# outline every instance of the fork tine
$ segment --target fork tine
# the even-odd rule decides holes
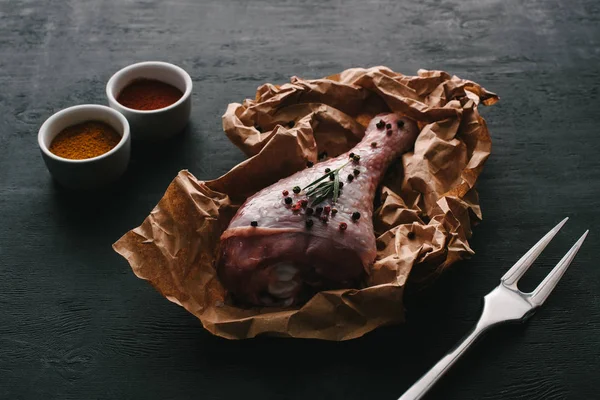
[[[590,230],[586,230],[586,231],[567,253],[532,293],[529,298],[532,303],[536,306],[541,306],[549,296],[575,257],[587,236]]]
[[[514,286],[525,273],[554,237],[567,221],[568,217],[564,219],[551,230],[541,239],[524,255],[504,274],[501,280],[506,286]]]

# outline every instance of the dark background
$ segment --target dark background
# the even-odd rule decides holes
[[[479,315],[482,297],[498,283],[501,276],[535,241],[566,215],[572,218],[524,280],[524,289],[532,289],[585,229],[592,231],[574,263],[546,304],[527,324],[492,330],[430,394],[429,399],[598,399],[600,366],[600,267],[595,260],[599,250],[600,146],[600,4],[595,0],[559,1],[302,1],[95,1],[0,1],[0,399],[307,399],[396,399],[473,326]],[[478,183],[484,218],[470,242],[476,253],[472,260],[459,263],[430,288],[408,299],[407,324],[381,329],[356,340],[340,343],[307,340],[261,339],[234,342],[211,336],[183,309],[167,301],[143,281],[135,278],[126,261],[110,249],[113,242],[144,219],[180,169],[188,169],[200,179],[216,178],[245,158],[225,137],[220,120],[228,104],[252,97],[261,83],[286,83],[292,75],[315,79],[352,67],[382,65],[413,76],[419,68],[440,69],[477,82],[502,97],[496,106],[481,109],[493,137],[493,152]],[[60,109],[82,103],[105,103],[105,83],[113,72],[133,62],[156,59],[176,63],[191,73],[194,82],[192,123],[186,133],[158,147],[135,147],[130,169],[116,186],[99,196],[72,195],[52,184],[37,147],[37,131],[45,119]]]

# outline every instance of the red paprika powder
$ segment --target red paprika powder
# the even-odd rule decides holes
[[[180,90],[173,86],[157,80],[145,79],[140,79],[134,81],[125,87],[118,95],[117,100],[119,103],[126,107],[139,110],[154,110],[166,107],[177,102],[183,95]]]

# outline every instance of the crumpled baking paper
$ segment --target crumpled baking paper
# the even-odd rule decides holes
[[[380,326],[400,323],[404,320],[403,293],[410,275],[411,282],[426,282],[456,262],[474,254],[468,243],[473,228],[482,218],[475,184],[491,151],[491,139],[486,124],[476,108],[481,104],[492,105],[500,99],[476,83],[439,71],[420,70],[416,76],[407,76],[380,66],[366,69],[353,68],[323,79],[307,80],[296,77],[284,85],[265,84],[257,88],[256,98],[229,105],[222,120],[225,133],[249,158],[216,180],[200,181],[185,169],[176,176],[160,201],[140,226],[124,234],[112,247],[129,262],[134,274],[148,282],[167,299],[181,306],[198,318],[206,329],[216,335],[231,339],[244,339],[261,335],[341,341],[359,337]],[[305,167],[308,160],[316,163],[325,151],[330,158],[350,149],[363,137],[366,125],[376,114],[391,111],[403,113],[418,121],[421,131],[412,152],[406,154],[388,170],[376,196],[374,223],[377,236],[378,256],[364,288],[320,292],[304,305],[289,309],[234,307],[216,276],[213,266],[221,234],[244,199],[259,190]]]

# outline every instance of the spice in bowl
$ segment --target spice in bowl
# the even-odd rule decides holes
[[[64,129],[54,138],[49,147],[50,152],[62,158],[78,160],[91,158],[99,156],[113,149],[121,141],[121,136],[109,125],[103,122],[97,121],[89,121],[70,126]]]
[[[183,96],[183,92],[177,88],[169,84],[157,80],[145,79],[138,79],[129,84],[121,91],[117,97],[117,101],[122,105],[129,108],[139,110],[154,110],[167,107],[177,102]]]

